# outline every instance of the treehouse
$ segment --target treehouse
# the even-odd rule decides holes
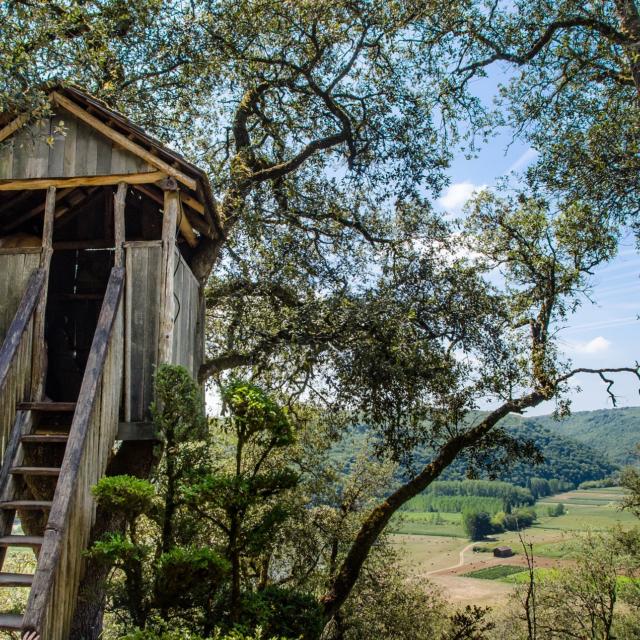
[[[24,614],[0,614],[0,629],[37,632],[42,640],[61,640],[68,637],[95,509],[90,489],[103,476],[118,440],[152,438],[148,408],[153,399],[153,369],[160,363],[183,364],[195,377],[204,355],[204,307],[202,290],[190,267],[201,243],[218,238],[219,228],[209,182],[202,171],[143,132],[130,121],[74,87],[51,88],[52,116],[36,121],[27,114],[0,115],[0,444],[3,462],[0,471],[0,564],[10,547],[28,547],[38,559],[33,575],[11,573],[1,567],[0,588],[30,588]]]

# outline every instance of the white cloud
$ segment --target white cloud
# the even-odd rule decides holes
[[[509,173],[520,170],[529,164],[539,155],[537,151],[533,148],[529,148],[521,154],[507,170],[507,173]]]
[[[587,342],[579,343],[572,343],[570,347],[573,352],[590,355],[600,353],[608,350],[611,345],[611,342],[602,336],[598,336]]]
[[[439,205],[449,211],[460,211],[466,202],[470,199],[472,195],[485,189],[487,185],[476,185],[468,181],[462,181],[464,182],[454,183],[448,186],[443,195],[437,201]]]

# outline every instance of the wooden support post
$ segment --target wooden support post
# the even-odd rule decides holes
[[[162,264],[160,310],[160,319],[158,364],[170,363],[172,359],[174,316],[174,275],[176,240],[176,227],[179,210],[179,192],[175,190],[167,190],[164,194],[164,212],[162,234]]]
[[[35,315],[34,322],[31,388],[31,396],[34,401],[40,400],[44,393],[47,364],[47,352],[45,342],[45,318],[49,281],[49,272],[51,259],[53,252],[53,232],[56,204],[56,188],[52,186],[47,189],[44,212],[41,259],[40,267],[44,272],[44,285]]]
[[[117,267],[124,267],[123,247],[125,240],[125,206],[127,187],[126,183],[119,183],[114,201],[114,228],[115,250],[115,260],[114,265]]]

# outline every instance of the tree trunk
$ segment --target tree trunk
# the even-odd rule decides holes
[[[70,640],[99,640],[102,633],[107,581],[111,567],[88,558],[86,562],[84,576],[80,584],[70,636]],[[106,474],[111,476],[127,474],[142,478],[148,478],[158,459],[156,448],[159,444],[153,441],[135,442],[124,442],[110,463]],[[98,508],[91,536],[90,545],[108,533],[124,533],[124,518],[116,516],[110,511]]]

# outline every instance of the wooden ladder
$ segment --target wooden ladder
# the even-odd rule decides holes
[[[31,588],[34,574],[4,572],[4,567],[10,548],[25,548],[32,549],[37,559],[44,541],[44,528],[53,500],[69,435],[73,415],[76,403],[37,402],[33,403],[20,403],[11,439],[7,446],[4,463],[0,472],[0,588]],[[18,631],[22,629],[24,612],[19,613],[0,613],[0,629]],[[31,530],[28,534],[24,533],[25,528]]]

